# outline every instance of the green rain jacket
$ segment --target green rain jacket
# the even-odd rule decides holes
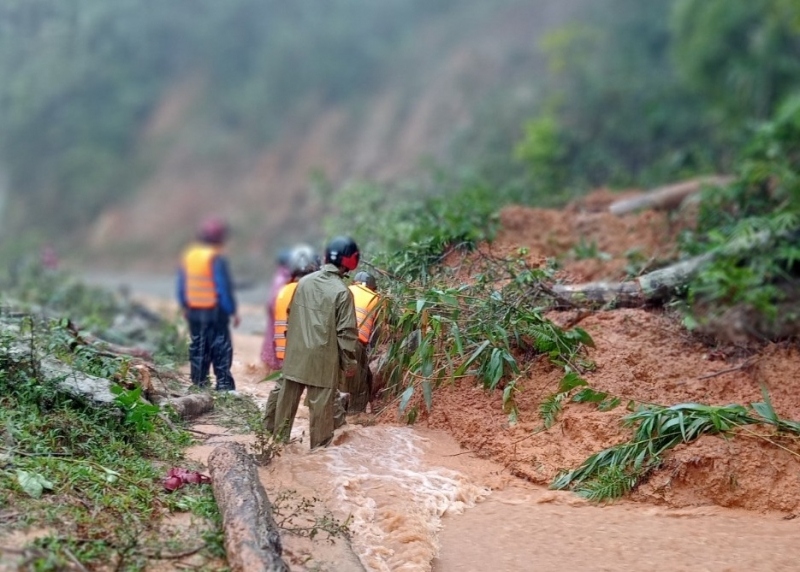
[[[307,385],[326,388],[337,388],[341,371],[353,370],[356,366],[355,352],[358,336],[352,292],[345,286],[336,266],[327,263],[319,270],[300,279],[289,309],[286,334],[287,340],[282,375],[287,379]]]

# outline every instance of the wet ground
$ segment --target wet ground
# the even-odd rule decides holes
[[[260,474],[271,498],[288,489],[319,498],[334,516],[349,520],[353,534],[350,545],[324,549],[287,538],[287,551],[293,570],[445,571],[490,571],[500,572],[573,570],[764,571],[797,570],[800,554],[798,521],[785,513],[732,510],[708,505],[675,509],[626,501],[604,507],[592,506],[571,494],[551,491],[512,476],[508,466],[481,459],[462,447],[444,430],[388,425],[357,425],[352,418],[327,449],[309,452],[307,442],[294,442]],[[255,289],[251,295],[242,296],[244,321],[235,336],[235,371],[238,389],[263,403],[270,388],[257,360],[264,326],[263,303]],[[216,442],[227,438],[249,441],[251,436],[218,436],[190,453],[202,461]],[[307,426],[307,411],[301,408],[293,435],[300,441]],[[136,288],[132,291],[146,296],[159,295],[159,291]],[[350,551],[359,557],[360,564],[349,559]],[[460,402],[459,407],[470,407],[470,400]]]
[[[777,513],[762,514],[710,506],[676,509],[625,501],[602,507],[592,505],[570,493],[550,491],[512,476],[507,467],[475,457],[444,431],[415,427],[384,425],[361,426],[352,422],[338,431],[332,447],[310,453],[307,442],[294,442],[260,474],[271,497],[288,488],[321,498],[332,513],[343,519],[349,517],[353,534],[351,547],[367,571],[504,572],[573,570],[770,571],[799,569],[800,547],[796,542],[799,523]],[[237,386],[263,404],[270,387],[257,367],[258,336],[241,334],[236,337]],[[309,570],[319,554],[302,543],[296,546],[287,540],[297,570]],[[302,407],[292,436],[301,440],[307,428],[307,411]],[[315,562],[318,570],[358,570],[343,562]],[[207,454],[209,443],[194,454]],[[295,563],[309,557],[309,566]]]

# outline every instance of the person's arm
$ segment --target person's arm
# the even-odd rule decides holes
[[[185,312],[187,309],[187,304],[185,290],[185,284],[186,280],[184,268],[179,268],[177,272],[176,289],[176,298],[181,308]]]
[[[337,297],[336,318],[337,337],[341,369],[344,371],[345,375],[353,375],[357,367],[356,354],[356,345],[358,338],[358,331],[356,323],[355,310],[352,293],[347,289]]]
[[[239,318],[237,312],[237,307],[227,262],[223,256],[217,256],[214,260],[213,268],[214,276],[220,308],[229,316],[233,316],[234,326],[238,326],[239,322]]]

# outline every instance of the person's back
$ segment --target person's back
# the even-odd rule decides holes
[[[353,327],[354,314],[348,322],[348,315],[353,307],[351,294],[335,268],[326,265],[323,269],[303,277],[299,282],[293,298],[288,323],[286,353],[283,368],[284,377],[308,385],[323,387],[335,387],[338,376],[338,358],[339,346],[336,333],[343,327]]]
[[[288,323],[289,310],[297,287],[297,282],[304,276],[318,270],[319,266],[316,255],[311,247],[307,245],[299,245],[290,252],[287,262],[287,268],[290,273],[290,282],[282,286],[275,297],[272,305],[273,321],[271,346],[273,351],[273,358],[278,369],[282,368],[285,355],[286,343],[286,334]],[[278,396],[283,383],[283,377],[281,376],[269,394],[265,408],[264,429],[273,434],[275,427],[275,419]]]

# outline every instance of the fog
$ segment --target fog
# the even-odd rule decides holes
[[[51,242],[82,263],[166,265],[209,212],[228,218],[236,230],[239,248],[253,258],[273,254],[278,247],[302,239],[317,241],[348,224],[344,214],[364,203],[341,189],[367,183],[390,207],[393,201],[438,192],[443,185],[431,182],[432,167],[462,178],[464,173],[496,186],[511,189],[506,198],[535,205],[555,196],[568,197],[599,185],[645,185],[682,174],[724,169],[732,161],[730,132],[751,118],[768,116],[783,96],[797,88],[797,29],[790,1],[762,0],[774,9],[737,8],[724,23],[715,15],[725,3],[672,0],[642,6],[634,0],[494,0],[348,0],[344,1],[216,0],[7,0],[0,9],[0,170],[8,188],[0,186],[0,233],[4,260]],[[726,39],[736,32],[745,40],[729,46]],[[758,44],[758,32],[772,40]]]

